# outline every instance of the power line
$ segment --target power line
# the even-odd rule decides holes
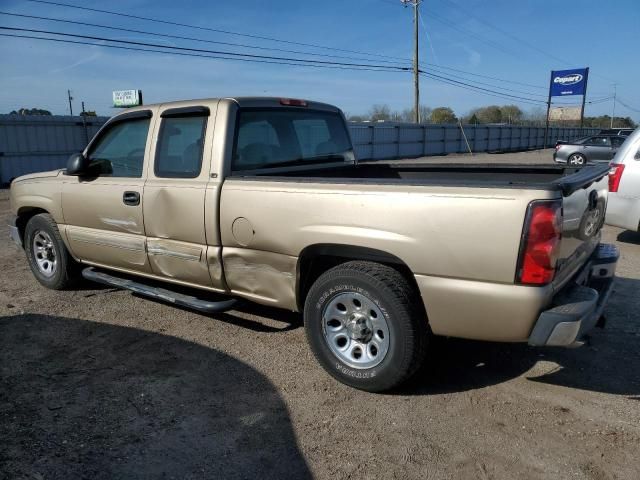
[[[474,82],[475,84],[482,85],[490,87],[499,88],[500,90],[507,91],[515,93],[519,93],[527,95],[536,96],[541,94],[528,91],[513,89],[489,83],[483,82],[476,80],[471,80],[467,78],[459,77],[460,79]],[[450,73],[442,70],[442,67],[437,66],[429,64],[430,70],[434,70],[438,73],[445,75]]]
[[[218,55],[225,55],[230,57],[293,62],[333,66],[364,67],[370,68],[387,69],[394,71],[409,71],[411,67],[406,67],[372,64],[365,64],[319,60],[312,60],[288,57],[272,56],[233,52],[218,50],[212,50],[173,46],[127,40],[123,40],[97,36],[74,34],[44,30],[13,27],[8,27],[0,26],[0,30],[8,30],[44,34],[103,41],[132,45],[167,49],[172,50],[211,54]]]
[[[522,57],[516,53],[505,48],[500,44],[484,38],[484,37],[456,24],[446,18],[439,15],[431,10],[427,10],[430,17],[454,30],[466,35],[470,36],[483,43],[491,47],[515,58],[522,59]]]
[[[360,58],[338,55],[309,52],[304,52],[297,50],[264,47],[228,42],[223,42],[194,37],[190,37],[139,30],[95,23],[83,22],[72,20],[34,15],[19,14],[0,11],[0,15],[5,15],[23,18],[28,18],[40,20],[86,26],[146,35],[208,43],[263,50],[269,50],[317,56],[349,59],[354,60],[368,61],[370,60]],[[462,70],[456,68],[443,66],[439,64],[431,64],[427,62],[428,65],[434,65],[441,69],[449,70],[479,77],[480,78],[487,78],[499,81],[524,85],[544,89],[545,87],[502,79],[486,75],[482,75]],[[525,91],[499,87],[517,93],[534,94]],[[378,62],[387,63],[395,63],[390,60],[378,60]],[[488,86],[498,87],[497,86],[477,81],[477,83]],[[424,22],[421,15],[419,15],[424,30]],[[435,55],[432,46],[432,53]]]
[[[206,39],[138,30],[92,23],[55,18],[4,12],[0,12],[0,14],[37,19],[48,21],[60,22],[108,29],[155,36],[217,44],[246,48],[265,50],[278,51],[308,55],[348,59],[355,60],[368,61],[370,60],[346,56],[331,54],[324,54],[312,52],[304,52],[297,50],[280,49],[273,47],[262,47],[258,46],[210,40]],[[453,71],[481,78],[485,78],[507,83],[515,84],[545,90],[546,87],[480,74],[438,64],[434,64],[439,68]],[[125,16],[130,18],[131,15],[72,5],[59,2],[50,2],[43,0],[27,0],[39,3],[47,3],[62,6]],[[133,16],[137,18],[164,23],[164,20],[154,19],[147,19],[147,17],[143,17]],[[401,61],[410,61],[399,57],[392,57],[384,55],[384,57],[391,58],[396,58]],[[393,62],[389,60],[378,60],[378,62],[392,64]],[[357,52],[363,55],[379,55],[366,52]],[[401,5],[393,0],[388,0],[395,5]],[[204,27],[193,26],[193,28],[204,29]],[[207,30],[217,31],[216,29],[206,29]]]
[[[420,73],[430,78],[454,85],[461,87],[459,88],[473,89],[476,91],[480,91],[489,95],[501,98],[514,99],[527,103],[528,103],[537,105],[547,103],[542,100],[540,100],[502,93],[501,92],[480,87],[453,79],[423,71]]]
[[[183,23],[136,15],[128,14],[106,10],[87,7],[60,2],[44,0],[25,0],[34,3],[47,4],[57,6],[108,14],[163,24],[214,32],[224,34],[288,44],[308,47],[370,56],[394,59],[397,61],[398,57],[396,57],[380,54],[340,48],[308,43],[299,42],[271,37],[243,33]],[[401,59],[404,61],[410,61],[407,59]]]
[[[571,64],[564,59],[560,58],[541,49],[535,45],[512,34],[504,30],[485,20],[470,12],[468,8],[463,7],[455,2],[450,0],[443,0],[464,13],[465,15],[470,16],[485,25],[507,37],[520,43],[548,57],[565,64]]]
[[[320,68],[332,68],[352,70],[367,70],[393,72],[397,72],[402,70],[395,70],[371,68],[359,67],[348,67],[331,65],[296,63],[266,60],[261,59],[226,57],[218,55],[208,55],[197,53],[178,51],[172,51],[160,50],[153,48],[145,48],[117,45],[104,44],[100,43],[56,38],[49,38],[31,35],[7,34],[0,33],[0,36],[5,37],[21,38],[60,43],[85,45],[119,49],[122,50],[175,55],[192,57],[227,60],[244,61],[260,63],[282,64],[294,66],[304,66]],[[525,103],[534,104],[545,103],[541,101],[513,95],[506,94],[461,82],[457,80],[434,74],[425,72],[419,72],[429,77],[448,84],[475,91],[480,91],[486,94],[500,98],[516,99]],[[7,30],[13,30],[6,27],[0,27],[0,29]]]
[[[358,70],[369,70],[395,72],[409,70],[405,68],[392,68],[388,66],[354,64],[348,65],[319,63],[314,59],[311,64],[303,59],[293,59],[293,61],[279,57],[274,58],[251,55],[247,59],[242,53],[237,56],[222,56],[227,54],[223,52],[194,49],[183,47],[171,47],[143,42],[137,42],[122,40],[117,40],[101,37],[80,35],[21,28],[5,27],[0,27],[0,30],[24,31],[31,33],[50,34],[93,40],[115,42],[127,45],[135,45],[135,47],[118,45],[113,45],[83,41],[76,41],[65,39],[40,37],[31,35],[5,34],[0,34],[0,36],[33,39],[37,40],[86,45],[154,53],[174,54],[183,56],[255,62],[260,63],[282,64],[296,66],[308,66],[324,68],[332,68]],[[470,89],[501,98],[515,99],[526,103],[535,104],[545,103],[544,101],[505,93],[481,87],[440,75],[423,71],[419,73],[428,77],[454,85]]]
[[[403,70],[394,70],[375,68],[353,67],[326,65],[307,63],[297,63],[277,61],[262,60],[247,58],[242,58],[228,57],[217,55],[209,55],[152,49],[148,48],[144,48],[130,47],[83,41],[77,41],[66,39],[40,37],[30,35],[8,34],[0,33],[0,36],[5,37],[31,39],[61,43],[84,45],[118,49],[122,50],[135,51],[192,57],[225,60],[239,61],[257,63],[262,63],[293,66],[306,67],[325,68],[345,70],[388,72],[400,72]],[[0,27],[0,29],[8,29],[5,27]],[[165,48],[163,45],[159,48]]]
[[[244,44],[212,40],[207,39],[154,32],[100,24],[50,17],[13,13],[0,11],[0,15],[3,15],[47,21],[101,28],[118,31],[168,38],[208,43],[237,47],[270,51],[275,51],[324,57],[338,58],[365,61],[370,61],[372,60],[355,57],[321,53],[309,52],[305,52],[298,50],[292,50],[273,47],[266,47]],[[377,62],[397,64],[397,61],[385,60],[376,60]]]
[[[451,0],[443,0],[456,8],[467,16],[470,16],[487,26],[503,35],[528,47],[547,57],[566,65],[572,65],[572,62],[569,62],[565,59],[556,56],[523,39],[500,28],[490,22],[485,20],[470,12],[469,9],[462,6]],[[592,74],[607,80],[611,80],[610,78],[596,73]]]
[[[418,13],[418,17],[423,30],[427,39],[430,49],[435,61],[436,65],[440,63],[438,59],[434,49],[432,40],[430,35],[427,29],[421,13],[419,11]]]
[[[636,113],[640,113],[640,109],[635,108],[630,106],[618,96],[616,97],[616,101],[628,109]]]
[[[526,86],[539,89],[547,91],[548,87],[521,82],[517,81],[504,79],[497,77],[480,74],[475,73],[451,67],[429,63],[427,61],[426,65],[435,66],[439,68],[448,70],[473,76],[480,78],[484,78],[517,85]]]

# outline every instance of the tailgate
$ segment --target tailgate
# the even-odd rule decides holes
[[[577,271],[587,260],[599,243],[607,204],[609,167],[604,165],[586,167],[571,175],[563,177],[556,182],[560,188],[563,195],[563,216],[562,235],[557,264],[557,272],[553,284],[555,289],[561,288]]]

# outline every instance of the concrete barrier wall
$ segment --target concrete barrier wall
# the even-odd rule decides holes
[[[87,117],[86,129],[80,116],[36,116],[0,115],[0,184],[5,184],[15,177],[28,173],[63,168],[70,154],[83,150],[88,142],[109,117]],[[467,147],[459,125],[424,125],[385,123],[350,123],[349,126],[357,157],[361,160],[379,160],[416,157],[466,152]],[[465,125],[463,129],[473,152],[508,151],[542,148],[544,139],[544,127]],[[570,140],[583,136],[597,133],[597,129],[561,128],[550,128],[548,144],[552,145],[558,140]]]

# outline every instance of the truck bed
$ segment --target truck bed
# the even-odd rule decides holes
[[[496,188],[518,188],[552,190],[561,190],[565,196],[570,194],[605,175],[609,167],[604,165],[581,168],[545,164],[537,165],[469,164],[413,164],[361,163],[356,165],[337,165],[312,168],[308,166],[258,171],[249,176],[256,178],[265,177],[271,180],[294,178],[298,181],[324,181],[333,182],[341,178],[351,183],[369,183],[402,184],[440,186],[460,186]]]

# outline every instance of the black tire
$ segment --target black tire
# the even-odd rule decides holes
[[[336,266],[322,274],[312,286],[306,298],[304,312],[305,329],[308,341],[318,361],[328,373],[341,382],[356,388],[371,392],[381,392],[398,386],[411,377],[420,367],[425,357],[430,333],[425,312],[419,295],[403,275],[391,267],[371,262],[361,261],[353,261]],[[370,368],[353,368],[331,350],[329,344],[330,340],[325,337],[326,317],[323,321],[323,314],[337,295],[350,294],[362,295],[370,302],[374,303],[377,310],[382,313],[389,334],[386,353],[380,363]]]
[[[36,279],[44,286],[51,289],[58,290],[64,289],[73,285],[78,279],[80,275],[79,265],[70,255],[62,239],[55,221],[49,214],[44,213],[33,216],[28,222],[25,229],[24,242],[24,246],[30,268]],[[46,275],[39,266],[34,249],[34,237],[40,234],[45,234],[51,241],[55,258],[55,267],[50,275]]]

